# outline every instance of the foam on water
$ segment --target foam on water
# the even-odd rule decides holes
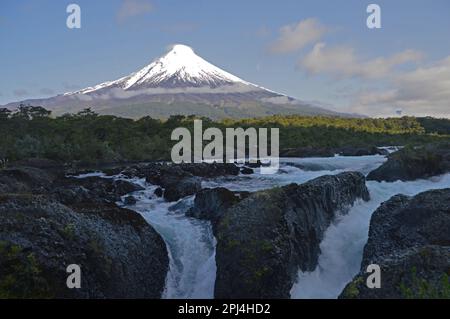
[[[215,240],[213,236],[211,226],[209,222],[187,217],[185,213],[192,204],[193,197],[186,198],[175,203],[168,203],[154,195],[154,191],[157,187],[140,180],[139,183],[147,189],[133,193],[137,200],[136,205],[128,207],[140,213],[155,229],[163,238],[168,249],[170,262],[163,298],[213,298],[214,286],[216,274],[215,253]]]
[[[427,190],[450,187],[450,173],[425,180],[420,180],[409,182],[403,182],[399,181],[392,183],[368,181],[367,185],[371,198],[369,202],[359,201],[349,210],[348,214],[339,216],[333,224],[328,228],[320,245],[321,252],[316,269],[311,272],[299,272],[297,283],[293,285],[291,292],[291,298],[337,298],[347,283],[359,272],[364,246],[367,241],[371,215],[382,202],[399,193],[411,196]]]
[[[168,203],[154,195],[155,186],[147,183],[142,179],[132,179],[146,189],[132,194],[138,199],[136,205],[127,207],[140,213],[156,230],[163,237],[169,252],[170,266],[163,298],[213,298],[216,274],[215,251],[216,241],[213,235],[211,224],[207,221],[186,217],[185,213],[193,203],[194,195],[174,203]],[[366,183],[371,196],[370,202],[357,201],[347,214],[338,216],[332,225],[328,228],[320,245],[321,251],[316,269],[311,272],[299,272],[297,281],[291,289],[291,298],[336,298],[345,286],[359,270],[364,246],[367,241],[368,231],[371,215],[381,203],[397,193],[412,195],[431,189],[450,187],[450,174],[427,179],[408,182],[381,183],[370,181]],[[279,172],[273,175],[263,175],[255,168],[255,174],[218,178],[202,181],[202,187],[225,187],[231,190],[248,191],[255,191],[293,183],[302,183],[322,175],[337,174],[344,171],[359,171],[365,175],[380,165],[387,159],[383,156],[372,156],[350,157],[335,156],[331,158],[292,158],[282,159]],[[107,177],[99,173],[85,174],[78,177],[98,176]],[[122,175],[114,178],[124,178]]]

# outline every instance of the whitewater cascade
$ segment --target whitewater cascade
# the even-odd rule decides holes
[[[364,246],[367,241],[371,215],[381,203],[396,194],[414,195],[427,190],[450,187],[450,173],[428,179],[408,182],[399,181],[392,183],[370,181],[366,182],[371,198],[369,202],[357,201],[350,209],[347,214],[339,215],[334,222],[327,230],[320,245],[321,251],[316,269],[311,272],[299,272],[297,281],[291,289],[291,298],[336,298],[345,286],[359,271]],[[213,298],[216,273],[215,254],[215,239],[209,222],[187,217],[185,213],[193,204],[194,195],[173,203],[168,203],[154,195],[155,186],[140,180],[131,180],[145,187],[145,190],[133,193],[137,200],[137,204],[127,207],[138,212],[161,234],[168,248],[170,260],[170,266],[163,298]],[[302,183],[322,175],[337,174],[344,171],[359,171],[366,175],[385,161],[385,156],[374,156],[319,158],[297,158],[281,159],[279,173],[272,175],[261,175],[256,169],[255,174],[229,177],[222,177],[203,181],[203,187],[223,187],[238,191],[255,191],[293,183]]]

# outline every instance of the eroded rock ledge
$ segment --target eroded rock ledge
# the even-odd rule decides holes
[[[369,238],[365,247],[360,271],[341,293],[340,298],[450,298],[450,284],[449,280],[450,270],[450,188],[446,189],[426,191],[413,197],[402,195],[397,195],[385,202],[373,213],[370,224]],[[367,275],[366,270],[369,264],[378,264],[381,268],[381,289],[369,289],[366,284]]]
[[[301,185],[293,184],[278,188],[254,193],[228,208],[220,217],[214,229],[218,243],[216,253],[217,274],[215,288],[215,298],[290,298],[289,293],[300,269],[304,271],[311,271],[316,267],[320,250],[319,246],[326,229],[339,211],[344,211],[358,199],[369,200],[369,195],[363,174],[353,172],[347,172],[336,175],[320,177]]]
[[[38,161],[39,167],[32,167],[35,163],[27,161],[26,165],[0,170],[0,297],[11,298],[160,298],[163,291],[169,265],[167,248],[161,236],[136,212],[118,207],[114,202],[126,193],[140,189],[139,185],[123,181],[93,177],[85,179],[66,178],[63,173],[43,168],[44,161]],[[71,264],[78,264],[81,268],[81,289],[68,289],[66,285],[67,276],[66,267]]]

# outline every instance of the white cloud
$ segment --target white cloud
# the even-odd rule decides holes
[[[117,13],[117,18],[119,22],[123,22],[128,19],[135,16],[145,14],[153,10],[153,6],[150,1],[146,0],[122,0],[122,2],[118,12]]]
[[[359,58],[352,47],[346,46],[327,47],[325,43],[317,43],[309,53],[298,62],[299,66],[312,74],[326,74],[341,77],[350,77],[379,78],[384,77],[390,74],[396,66],[410,62],[415,62],[421,59],[422,55],[418,52],[413,50],[406,50],[388,57],[382,57],[366,60]]]
[[[287,53],[296,51],[303,48],[307,45],[319,40],[327,31],[327,28],[321,24],[318,20],[313,18],[308,18],[310,19],[303,20],[295,24],[287,25],[280,28],[279,33],[280,33],[278,39],[271,45],[270,50],[274,53]]]
[[[376,116],[393,116],[396,109],[401,109],[403,115],[410,115],[425,116],[430,115],[450,118],[450,55],[444,59],[427,66],[418,68],[413,71],[403,73],[393,77],[389,84],[390,89],[367,92],[361,92],[354,101],[352,108],[353,111]]]

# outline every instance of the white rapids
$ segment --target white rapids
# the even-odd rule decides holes
[[[399,193],[413,195],[431,189],[450,187],[450,173],[428,179],[409,182],[396,182],[392,183],[368,181],[367,185],[371,198],[367,203],[361,200],[356,202],[346,215],[339,215],[326,232],[320,246],[321,252],[316,270],[310,272],[299,272],[297,281],[291,289],[291,298],[336,298],[345,286],[359,270],[364,246],[367,240],[369,224],[371,215],[382,202]],[[143,180],[135,180],[147,189],[132,194],[138,199],[137,204],[127,207],[140,213],[161,235],[165,241],[169,251],[170,263],[170,270],[166,281],[165,298],[213,298],[216,273],[215,254],[216,242],[209,222],[186,217],[185,213],[192,205],[194,196],[185,198],[175,203],[168,203],[152,194],[157,186],[148,184]],[[255,191],[293,183],[302,183],[322,175],[337,174],[344,171],[359,171],[366,175],[385,161],[385,156],[371,156],[349,157],[336,156],[331,158],[282,158],[279,173],[272,175],[261,175],[257,168],[254,175],[245,175],[217,178],[203,181],[202,187],[225,187],[231,190]]]

